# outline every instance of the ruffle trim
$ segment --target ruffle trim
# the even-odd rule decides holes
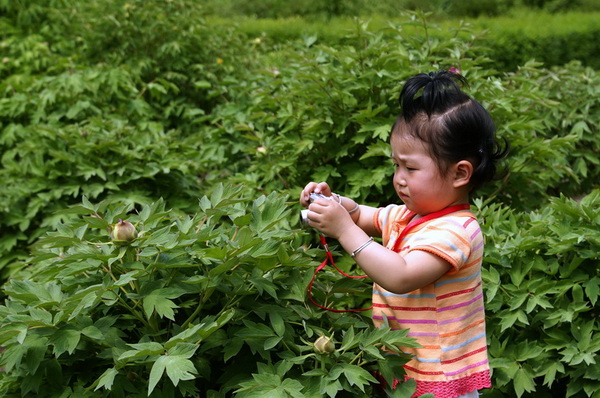
[[[415,379],[417,385],[415,393],[412,398],[417,397],[428,393],[433,394],[437,398],[454,398],[468,393],[472,391],[487,388],[491,388],[491,379],[489,369],[481,372],[475,373],[468,376],[453,380],[443,381],[424,381]]]

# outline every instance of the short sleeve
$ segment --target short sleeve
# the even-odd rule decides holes
[[[470,218],[462,217],[443,217],[429,222],[420,230],[411,236],[408,242],[408,252],[415,250],[420,250],[428,252],[438,256],[449,262],[453,269],[450,273],[454,273],[461,269],[470,257],[472,249],[472,243],[464,224]]]
[[[381,233],[384,246],[389,246],[389,242],[394,240],[398,233],[398,227],[399,223],[405,224],[410,220],[406,217],[412,214],[406,207],[405,205],[398,205],[392,204],[377,210],[374,215],[374,225],[377,231]]]
[[[385,230],[387,225],[393,221],[390,217],[391,214],[396,212],[394,211],[400,206],[393,204],[378,209],[374,216],[374,224],[377,231],[381,233]]]

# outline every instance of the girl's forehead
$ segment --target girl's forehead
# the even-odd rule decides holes
[[[417,155],[429,154],[428,148],[425,143],[421,140],[415,137],[411,136],[407,134],[393,134],[390,141],[392,153],[393,156],[408,155],[414,154]]]

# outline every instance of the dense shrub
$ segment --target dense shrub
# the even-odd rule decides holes
[[[597,70],[600,66],[600,58],[595,55],[598,49],[597,44],[600,39],[600,29],[591,29],[586,31],[579,31],[543,36],[525,34],[521,31],[504,31],[491,37],[489,42],[490,50],[489,56],[495,60],[497,69],[503,71],[512,71],[531,60],[539,61],[549,66],[561,65],[573,60],[579,61]]]
[[[514,6],[515,0],[464,0],[459,2],[450,2],[448,13],[453,16],[466,17],[491,16],[496,16],[506,14],[509,9]]]
[[[494,62],[494,67],[499,73],[512,72],[530,60],[541,62],[547,67],[561,66],[574,60],[578,60],[587,66],[597,69],[600,64],[600,51],[598,47],[599,26],[597,22],[600,16],[597,12],[574,12],[555,14],[540,11],[534,12],[523,9],[517,9],[510,16],[444,19],[438,22],[440,29],[430,31],[437,39],[442,40],[450,34],[459,33],[463,41],[467,42],[475,40],[484,50],[483,54]],[[258,38],[277,43],[283,43],[293,40],[299,40],[307,36],[317,36],[319,40],[336,47],[341,44],[345,44],[348,32],[355,29],[356,21],[349,18],[337,18],[325,23],[290,17],[284,20],[245,18],[235,20],[236,27],[251,39]],[[404,24],[407,10],[399,9],[392,12],[379,14],[368,18],[370,30],[386,35],[390,22],[402,22],[405,36],[424,34],[420,28]],[[231,26],[232,20],[210,17],[210,21],[220,26]],[[462,3],[456,3],[458,7],[467,6]]]
[[[522,3],[527,6],[530,7],[538,8],[553,12],[562,12],[575,9],[579,10],[596,11],[600,10],[600,5],[597,1],[593,0],[521,0]]]
[[[227,96],[225,80],[235,81],[238,71],[234,66],[234,59],[250,61],[247,48],[238,36],[203,24],[195,3],[133,2],[117,5],[110,3],[69,2],[61,8],[58,3],[32,2],[29,7],[12,7],[12,3],[3,6],[18,14],[5,22],[12,29],[2,44],[9,49],[0,65],[0,109],[2,166],[0,177],[6,184],[0,195],[0,229],[4,238],[0,242],[0,269],[26,255],[21,244],[33,242],[45,229],[57,224],[52,212],[79,201],[81,195],[100,200],[127,188],[127,195],[171,199],[179,206],[189,206],[200,194],[198,187],[214,167],[214,157],[208,150],[199,155],[198,147],[206,145],[201,136],[196,135],[210,110]],[[37,24],[39,31],[28,35],[30,22]]]
[[[495,386],[486,396],[594,396],[598,390],[598,275],[599,73],[575,61],[552,69],[531,61],[503,74],[488,57],[479,33],[466,25],[451,32],[416,12],[382,30],[357,21],[338,43],[327,42],[312,34],[283,43],[268,35],[251,36],[203,20],[206,10],[195,2],[54,2],[33,1],[1,2],[4,58],[0,64],[0,228],[0,268],[11,277],[3,287],[4,305],[0,306],[0,345],[7,349],[0,358],[0,390],[6,396],[184,396],[198,393],[213,397],[372,395],[372,370],[379,369],[389,378],[404,358],[381,356],[380,346],[408,342],[403,331],[373,330],[365,315],[323,313],[305,301],[305,288],[323,254],[311,233],[298,230],[296,196],[307,181],[327,179],[338,192],[368,203],[384,204],[397,200],[389,183],[392,172],[387,141],[402,81],[415,73],[455,66],[472,82],[467,90],[490,110],[498,126],[498,135],[512,144],[505,178],[479,192],[474,203],[488,237],[485,272],[490,347]],[[314,286],[317,299],[342,308],[361,308],[369,302],[369,282],[344,279],[325,270]],[[110,242],[108,231],[120,218],[134,222],[141,235],[129,245]],[[321,334],[333,337],[337,351],[331,355],[314,353],[312,344]],[[336,251],[339,266],[350,271],[353,261]],[[407,382],[395,396],[409,396],[413,387]]]
[[[545,397],[598,397],[600,382],[597,357],[600,346],[597,303],[600,290],[600,273],[598,267],[600,244],[597,231],[600,227],[600,191],[596,189],[577,201],[565,197],[553,198],[549,204],[529,213],[514,213],[510,209],[493,206],[481,210],[485,220],[485,230],[488,240],[484,281],[486,285],[487,311],[493,314],[488,322],[488,329],[496,389],[488,396],[504,398],[511,389],[518,396]]]
[[[477,1],[471,0],[454,1],[442,0],[382,0],[375,2],[364,0],[299,0],[292,2],[281,0],[267,0],[250,2],[241,0],[205,0],[204,5],[207,14],[228,18],[232,17],[285,18],[300,16],[312,20],[317,19],[348,16],[370,17],[376,15],[381,15],[393,19],[403,10],[422,11],[429,12],[437,18],[444,18],[451,16],[464,18],[471,17],[506,15],[511,13],[514,8],[538,9],[550,12],[581,11],[599,11],[600,7],[596,0],[481,0]]]
[[[242,199],[239,188],[217,186],[210,196],[199,199],[199,212],[187,216],[166,207],[162,201],[137,206],[116,201],[92,204],[85,197],[82,204],[60,212],[66,215],[82,215],[36,242],[31,267],[4,287],[11,299],[0,310],[2,314],[0,340],[7,348],[1,359],[7,373],[0,376],[0,391],[4,397],[34,395],[41,397],[96,396],[156,397],[201,395],[214,397],[237,391],[237,396],[333,396],[340,390],[369,396],[374,378],[367,370],[376,364],[387,375],[401,370],[402,357],[385,359],[378,347],[412,343],[404,331],[372,330],[362,317],[322,313],[304,303],[304,292],[312,258],[300,247],[300,235],[287,226],[291,214],[283,196],[275,194],[250,201]],[[110,242],[108,231],[120,218],[127,218],[137,226],[139,237],[132,242]],[[314,342],[322,334],[334,340],[335,352],[315,353]],[[357,305],[351,300],[339,300],[339,305]]]

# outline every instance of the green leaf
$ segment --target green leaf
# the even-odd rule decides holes
[[[282,337],[280,336],[274,336],[276,337],[271,337],[265,340],[264,345],[264,350],[270,350],[277,346],[282,339]]]
[[[189,343],[178,343],[172,348],[168,350],[168,355],[173,356],[180,356],[188,359],[192,357],[195,353],[199,346],[200,345]]]
[[[26,354],[28,350],[28,347],[22,344],[17,344],[9,347],[4,351],[0,357],[0,361],[5,369],[5,370],[9,372],[13,369],[19,367],[23,358]]]
[[[518,397],[522,396],[524,392],[532,392],[536,390],[533,375],[528,371],[526,367],[521,367],[516,373],[514,377],[514,385],[515,391]]]
[[[565,370],[563,363],[559,361],[553,361],[544,366],[544,374],[545,372],[544,380],[544,384],[551,387],[556,379],[557,372],[559,374],[564,374]]]
[[[181,380],[193,380],[197,372],[191,360],[190,360],[183,356],[175,355],[170,355],[162,358],[167,358],[166,369],[167,375],[176,387]]]
[[[593,307],[596,303],[600,292],[600,278],[596,277],[595,277],[586,282],[582,285],[585,287],[585,291],[586,295],[589,299]]]
[[[194,87],[202,89],[206,89],[212,87],[212,84],[208,81],[204,80],[194,81]]]
[[[148,397],[150,395],[162,377],[166,369],[168,377],[176,387],[181,380],[193,380],[197,372],[192,362],[183,356],[179,355],[163,355],[158,358],[153,365],[150,374],[148,393]]]
[[[118,358],[119,361],[125,360],[126,361],[133,359],[144,357],[152,355],[159,355],[165,353],[165,348],[160,343],[154,342],[149,342],[147,343],[130,344],[128,345],[135,349],[123,352]]]
[[[68,328],[57,330],[49,339],[49,344],[54,345],[53,353],[58,357],[62,354],[66,352],[72,354],[75,350],[80,341],[81,333],[80,331]]]
[[[118,372],[114,367],[106,370],[96,381],[97,385],[94,390],[95,391],[96,391],[101,388],[103,388],[107,390],[111,390],[115,378],[118,373]]]
[[[364,392],[364,387],[370,383],[376,383],[377,381],[371,373],[364,369],[358,366],[345,363],[342,363],[341,366],[343,370],[343,374],[351,385],[356,385]]]
[[[244,340],[240,338],[236,338],[229,340],[229,341],[224,348],[223,353],[223,360],[226,362],[237,355],[243,346],[244,342]]]
[[[274,310],[269,312],[269,316],[271,323],[271,325],[273,329],[278,336],[283,336],[285,332],[285,324],[283,318],[281,314]]]
[[[340,351],[344,351],[349,349],[357,345],[359,340],[360,340],[360,336],[355,337],[354,327],[351,327],[345,331],[344,332],[343,337],[342,344],[340,348]]]
[[[101,292],[101,286],[96,286],[98,287],[94,287],[94,291],[88,293],[78,302],[77,306],[70,315],[68,319],[69,321],[77,317],[81,312],[84,309],[93,307],[100,299],[98,296],[99,292]]]
[[[338,395],[338,391],[343,390],[341,383],[337,379],[333,380],[326,378],[321,378],[320,393],[323,395],[327,395],[332,398],[336,397]]]
[[[82,334],[90,338],[100,341],[104,340],[104,335],[101,330],[97,328],[98,327],[91,325],[93,326],[88,326],[81,330],[81,334]]]
[[[24,344],[27,348],[27,354],[25,359],[25,363],[28,369],[28,372],[32,373],[32,374],[37,372],[38,368],[44,359],[47,351],[48,340],[47,338],[33,335],[34,336],[28,336]]]
[[[160,356],[154,363],[151,369],[150,373],[148,389],[148,397],[150,395],[162,377],[162,376],[167,365],[168,356]]]
[[[154,290],[143,298],[143,304],[144,312],[149,319],[154,311],[161,317],[165,317],[174,321],[175,314],[173,309],[180,308],[171,299],[177,298],[187,292],[180,289],[164,288],[160,289]]]

